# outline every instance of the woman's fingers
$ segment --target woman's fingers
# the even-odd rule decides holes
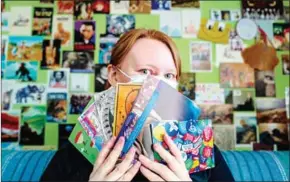
[[[141,164],[138,160],[122,177],[117,181],[131,181],[137,173],[139,171]]]
[[[166,134],[164,136],[164,140],[167,145],[168,146],[171,153],[176,159],[179,163],[184,165],[184,161],[182,157],[182,155],[180,151],[177,147],[176,145],[170,137]]]
[[[147,167],[141,166],[140,169],[141,173],[150,181],[164,181],[163,179],[151,171],[146,168]]]

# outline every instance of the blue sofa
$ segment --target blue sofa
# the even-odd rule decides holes
[[[232,173],[236,181],[289,181],[289,151],[281,152],[274,152],[262,151],[258,152],[240,151],[225,151],[221,153],[230,167]],[[2,181],[39,181],[40,177],[47,166],[49,162],[55,153],[55,151],[22,151],[2,150],[2,164],[1,169]]]

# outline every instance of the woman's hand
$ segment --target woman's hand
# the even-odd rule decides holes
[[[141,163],[137,161],[133,166],[132,164],[133,159],[134,161],[135,152],[136,152],[134,147],[132,147],[126,155],[122,162],[118,164],[116,164],[124,145],[124,138],[120,137],[119,141],[117,142],[115,146],[114,145],[116,138],[117,137],[113,137],[113,138],[109,140],[107,144],[102,148],[96,161],[92,173],[91,172],[90,177],[89,181],[131,181],[138,171],[140,167]]]
[[[164,141],[168,146],[171,153],[171,154],[167,151],[160,145],[154,145],[154,149],[167,164],[168,165],[161,164],[154,161],[152,161],[146,157],[142,155],[139,156],[139,159],[142,165],[140,168],[140,170],[145,177],[151,181],[192,181],[187,170],[180,151],[179,150],[172,140],[165,133],[164,137]]]

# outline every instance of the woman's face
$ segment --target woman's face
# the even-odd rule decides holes
[[[146,38],[143,38],[136,41],[132,48],[122,62],[118,67],[129,76],[140,75],[147,75],[151,74],[151,75],[163,77],[167,79],[176,81],[177,72],[171,52],[167,46],[163,43],[157,40],[150,39]],[[111,65],[108,67],[109,73],[109,81],[112,86],[115,86],[117,82],[123,83],[131,80]]]

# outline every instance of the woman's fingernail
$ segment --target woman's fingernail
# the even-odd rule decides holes
[[[120,137],[118,141],[118,145],[122,145],[124,141],[124,137]]]
[[[158,149],[159,148],[159,144],[155,144],[153,145],[154,149]]]
[[[130,152],[132,154],[134,154],[136,151],[137,150],[133,147],[131,147]]]

